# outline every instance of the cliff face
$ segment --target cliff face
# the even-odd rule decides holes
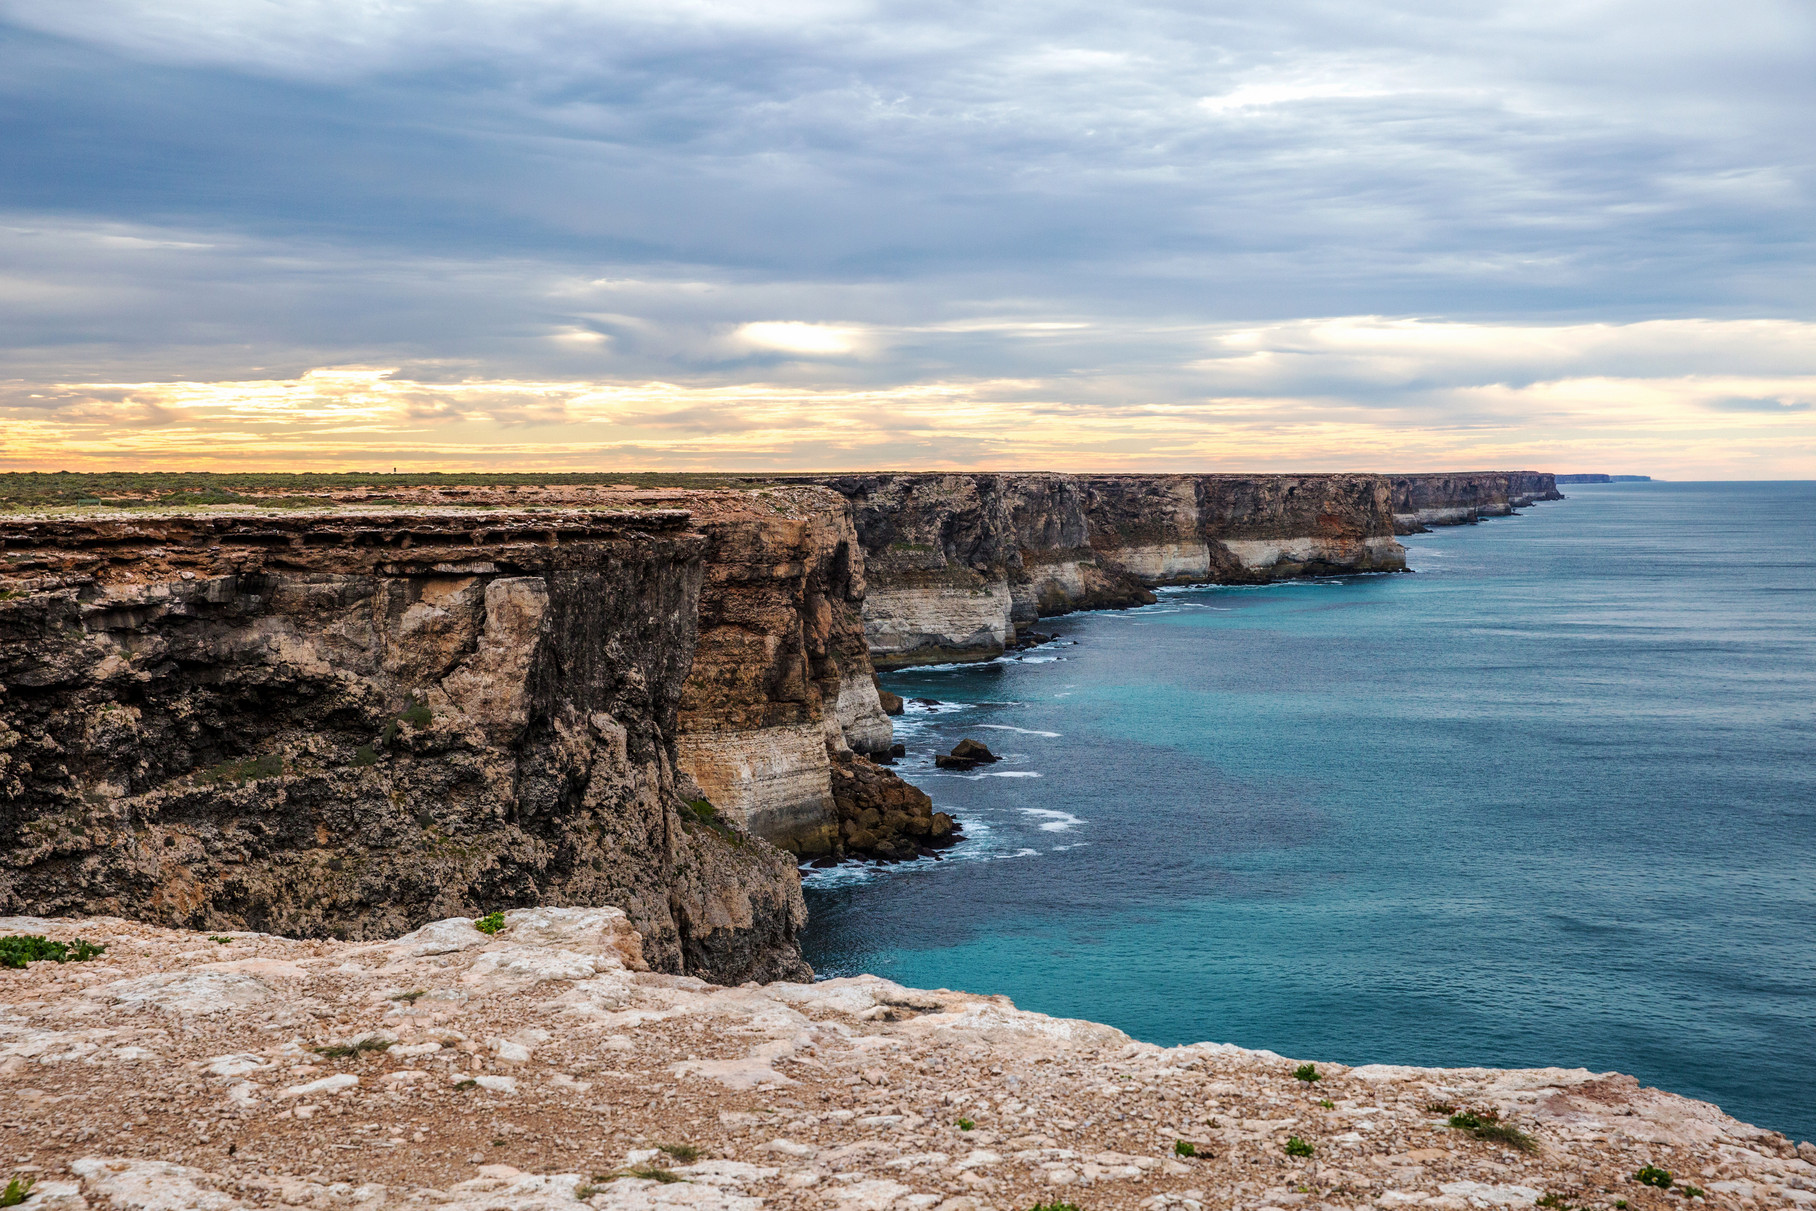
[[[203,929],[253,928],[307,936],[390,937],[429,918],[538,903],[615,904],[630,912],[657,967],[735,981],[806,975],[793,938],[806,917],[792,860],[764,842],[702,819],[682,803],[676,737],[711,539],[677,509],[625,513],[347,515],[48,522],[3,526],[7,563],[0,585],[0,911],[110,913]]]
[[[862,617],[873,663],[882,668],[993,657],[1037,619],[1075,610],[1133,605],[1153,600],[1149,586],[1194,582],[1247,583],[1310,575],[1403,570],[1403,552],[1394,540],[1387,485],[1380,477],[1361,475],[1255,476],[968,474],[855,474],[817,480],[849,499],[868,574]]]
[[[1539,501],[1562,499],[1555,474],[1520,471],[1506,472],[1446,473],[1389,476],[1395,534],[1416,534],[1433,525],[1473,524],[1485,516],[1505,516]]]
[[[803,856],[827,854],[836,846],[838,820],[832,784],[834,763],[890,748],[893,727],[883,713],[866,649],[860,610],[865,588],[863,556],[848,511],[840,499],[820,489],[793,488],[765,494],[715,493],[716,509],[698,514],[707,542],[697,650],[680,705],[679,762],[713,804],[758,834]],[[773,505],[783,496],[794,506],[785,517]]]

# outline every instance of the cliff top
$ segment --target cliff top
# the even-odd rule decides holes
[[[798,473],[381,473],[0,472],[0,514],[74,509],[183,510],[229,507],[288,509],[356,506],[367,508],[441,506],[462,507],[544,506],[563,502],[575,507],[625,507],[626,502],[675,492],[750,491],[772,486],[809,486],[837,479],[964,474],[1019,476],[1069,476],[1090,479],[1303,479],[1372,474],[1343,472],[1265,473],[1070,473],[1039,471],[959,472],[877,470]],[[1533,471],[1417,472],[1390,478],[1472,475],[1538,475]]]
[[[246,932],[208,936],[111,920],[0,919],[0,933],[104,945],[94,958],[0,971],[0,1065],[11,1151],[0,1177],[37,1181],[27,1209],[329,1207],[527,1211],[675,1207],[747,1211],[770,1205],[850,1211],[999,1211],[1062,1200],[1093,1208],[1416,1207],[1444,1211],[1533,1206],[1661,1211],[1687,1205],[1687,1182],[1711,1205],[1808,1205],[1816,1179],[1816,1149],[1736,1121],[1712,1106],[1581,1070],[1435,1069],[1300,1062],[1222,1044],[1152,1047],[1101,1025],[1019,1011],[1003,998],[910,989],[873,977],[728,988],[642,970],[639,941],[617,909],[520,909],[485,924],[442,920],[388,943],[303,942]]]

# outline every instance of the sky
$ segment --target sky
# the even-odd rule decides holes
[[[1816,478],[1816,8],[1805,0],[1404,0],[1248,0],[1087,4],[1058,0],[0,0],[0,469],[702,469],[1411,470],[1521,468],[1719,478]]]

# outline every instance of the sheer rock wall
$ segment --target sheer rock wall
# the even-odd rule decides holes
[[[1505,472],[1443,473],[1389,476],[1395,534],[1416,534],[1433,525],[1474,524],[1483,517],[1509,515],[1536,502],[1562,499],[1554,474],[1526,471]]]
[[[355,938],[392,936],[432,918],[540,903],[612,904],[629,912],[656,967],[733,981],[806,975],[794,937],[806,918],[793,861],[768,843],[689,810],[677,761],[679,715],[695,653],[710,537],[685,510],[644,508],[628,512],[338,514],[49,521],[0,525],[7,558],[0,586],[0,912],[115,914],[180,926]]]

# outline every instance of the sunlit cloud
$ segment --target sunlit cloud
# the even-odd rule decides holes
[[[1758,322],[1561,326],[1468,325],[1355,317],[1199,332],[1198,341],[1217,352],[1168,376],[954,379],[858,388],[740,380],[706,384],[575,379],[423,381],[382,366],[322,367],[290,379],[221,382],[63,383],[0,391],[0,464],[17,470],[138,465],[481,468],[830,470],[872,466],[935,468],[1395,470],[1525,466],[1557,470],[1641,469],[1660,476],[1794,474],[1816,456],[1816,325]]]

